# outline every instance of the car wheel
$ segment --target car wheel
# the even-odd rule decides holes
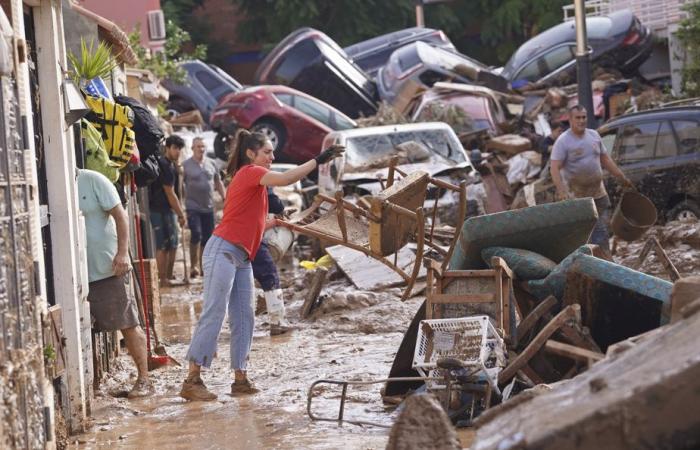
[[[691,200],[682,201],[673,207],[669,212],[667,216],[669,220],[694,220],[696,221],[700,219],[700,206],[695,201]]]
[[[272,144],[274,151],[280,151],[284,146],[286,138],[286,133],[283,127],[278,123],[267,120],[261,120],[254,125],[251,129],[251,131],[260,133],[269,139]]]

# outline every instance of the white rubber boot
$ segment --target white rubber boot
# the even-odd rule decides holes
[[[285,316],[285,308],[282,291],[281,289],[277,289],[270,291],[265,291],[264,294],[270,325],[270,335],[274,336],[275,335],[283,334],[293,329],[286,323]]]

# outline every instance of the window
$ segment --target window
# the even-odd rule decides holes
[[[205,89],[211,91],[217,88],[222,85],[222,82],[213,75],[205,71],[197,71],[195,76],[199,82],[203,85]]]
[[[657,140],[655,158],[660,158],[675,157],[677,154],[676,141],[670,124],[666,121],[661,123]]]
[[[312,40],[308,39],[301,42],[284,54],[284,56],[272,75],[272,84],[291,85],[303,69],[318,56],[318,49]],[[268,82],[266,79],[262,81]]]
[[[341,114],[334,113],[335,122],[335,126],[331,128],[338,130],[342,130],[355,128],[357,126],[350,119]]]
[[[446,75],[432,70],[425,70],[419,77],[420,81],[426,86],[431,87],[437,82],[442,81],[448,78]]]
[[[617,133],[617,129],[612,129],[611,131],[601,137],[602,142],[604,147],[606,151],[609,155],[613,155],[614,159],[616,157],[616,153],[614,147],[616,137]]]
[[[677,136],[680,148],[679,149],[679,154],[689,154],[700,150],[700,125],[694,121],[687,121],[677,120],[672,122],[674,128]]]
[[[621,140],[619,151],[619,162],[624,163],[633,163],[639,161],[653,158],[657,135],[659,128],[659,122],[648,122],[646,123],[627,125],[622,129]]]
[[[541,58],[539,58],[526,65],[516,77],[517,80],[521,80],[534,81],[539,79],[545,73],[544,66],[544,60]]]
[[[312,117],[325,125],[330,127],[330,110],[322,105],[307,98],[299,96],[296,97],[295,105],[296,109]]]
[[[273,93],[274,97],[278,99],[282,103],[292,107],[294,106],[293,101],[293,96],[292,94],[282,93]]]
[[[553,72],[568,63],[574,60],[575,55],[572,46],[562,46],[553,49],[553,50],[543,56],[546,65],[549,73]]]

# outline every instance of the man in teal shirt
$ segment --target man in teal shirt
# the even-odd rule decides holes
[[[89,289],[88,299],[95,331],[113,331],[120,330],[125,340],[128,350],[136,365],[138,373],[137,381],[128,394],[129,398],[143,397],[150,394],[152,389],[148,376],[146,345],[146,338],[139,324],[138,313],[132,282],[131,267],[128,253],[129,235],[128,217],[120,201],[116,188],[105,176],[95,171],[79,169],[77,179],[79,202],[79,207],[85,219]]]

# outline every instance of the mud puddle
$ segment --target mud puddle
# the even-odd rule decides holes
[[[228,395],[232,378],[229,367],[229,345],[230,333],[226,320],[220,336],[218,356],[211,368],[203,373],[204,382],[219,396],[215,402],[192,403],[182,400],[178,395],[186,370],[185,354],[201,308],[201,284],[162,289],[161,323],[157,325],[158,335],[166,345],[168,354],[181,363],[183,367],[169,366],[150,372],[156,391],[152,397],[136,400],[113,397],[110,393],[129,388],[135,379],[135,371],[128,355],[120,355],[115,370],[106,376],[92,405],[93,428],[87,433],[72,438],[69,448],[78,449],[118,448],[137,449],[220,449],[288,448],[293,449],[379,449],[385,447],[388,437],[386,429],[328,422],[311,422],[306,413],[307,390],[316,379],[378,379],[386,377],[405,330],[423,299],[418,297],[401,303],[399,289],[367,292],[358,291],[342,279],[326,286],[327,298],[309,320],[299,321],[299,311],[302,305],[304,282],[292,277],[286,287],[288,318],[298,329],[288,336],[269,337],[265,313],[257,317],[248,374],[262,391],[258,395],[234,398]],[[344,417],[391,425],[396,413],[382,404],[379,392],[381,385],[349,388]],[[337,415],[340,399],[340,389],[331,387],[322,391],[312,404],[315,415],[333,417]]]

